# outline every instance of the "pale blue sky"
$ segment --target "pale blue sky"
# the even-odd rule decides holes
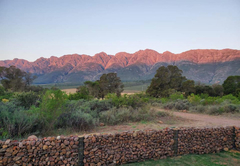
[[[174,53],[178,53],[192,49],[222,49],[227,48],[236,49],[240,49],[240,0],[145,0],[0,0],[0,60],[18,58],[33,61],[40,57],[61,56],[67,54],[87,54],[92,56],[97,53],[103,51],[108,54],[113,55],[121,51],[133,53],[141,49],[153,49],[161,53],[167,50]]]

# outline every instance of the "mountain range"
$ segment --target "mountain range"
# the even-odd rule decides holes
[[[209,84],[218,83],[222,83],[229,75],[240,75],[240,50],[226,49],[221,50],[209,49],[201,49],[191,50],[177,54],[167,51],[163,53],[159,53],[156,51],[147,49],[145,50],[140,50],[132,54],[124,52],[120,52],[115,55],[109,55],[104,52],[97,53],[93,56],[76,54],[66,55],[60,57],[40,58],[33,62],[21,59],[17,59],[0,61],[0,66],[8,67],[13,65],[27,72],[31,72],[39,77],[33,82],[36,84],[59,83],[72,82],[83,82],[89,80],[98,80],[103,73],[116,72],[121,79],[121,80],[126,81],[147,80],[153,78],[157,70],[160,66],[175,65],[179,67],[187,78]]]

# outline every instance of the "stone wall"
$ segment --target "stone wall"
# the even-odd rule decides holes
[[[26,165],[30,166],[35,165],[81,165],[90,166],[111,165],[142,161],[149,159],[160,159],[176,155],[191,154],[199,154],[219,152],[222,150],[228,150],[236,147],[237,150],[240,150],[240,127],[219,127],[217,128],[189,128],[171,129],[167,128],[159,131],[153,130],[126,132],[111,134],[100,134],[90,135],[83,137],[64,137],[62,136],[39,139],[33,137],[26,140],[18,141],[8,140],[4,141],[0,141],[0,165],[10,165],[8,166]]]
[[[164,158],[175,155],[174,154],[173,146],[174,142],[174,134],[172,129],[159,130],[161,131],[149,130],[145,131],[127,132],[113,134],[87,136],[84,140],[84,159],[83,161],[85,166],[96,165],[100,166],[101,165],[110,165],[126,163],[131,162],[142,161],[146,159],[159,158]]]
[[[50,137],[41,139],[33,138],[27,140],[19,141],[21,142],[8,140],[4,141],[0,141],[0,165],[8,165],[10,166],[25,165],[29,166],[36,165],[42,166],[47,165],[78,165],[78,143],[79,145],[78,137],[64,137]]]
[[[239,127],[235,127],[235,137],[236,135],[235,139],[235,143],[236,149],[240,151],[240,128]]]
[[[203,154],[208,153],[219,152],[225,148],[225,150],[232,149],[234,144],[233,131],[233,127],[229,127],[223,128],[224,127],[220,127],[218,128],[201,128],[203,129],[193,128],[183,129],[179,130],[178,139],[178,155],[189,154]]]

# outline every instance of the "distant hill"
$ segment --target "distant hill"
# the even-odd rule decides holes
[[[21,59],[17,59],[0,61],[0,66],[4,66],[8,67],[13,65],[25,71],[33,73],[38,76],[34,83],[38,84],[53,83],[76,82],[82,82],[88,80],[96,80],[104,73],[117,72],[123,81],[145,80],[153,78],[157,69],[161,66],[173,65],[177,65],[182,70],[184,75],[189,79],[193,79],[193,80],[211,84],[219,82],[221,83],[230,75],[240,75],[240,50],[225,49],[221,50],[207,49],[190,50],[179,54],[174,54],[170,52],[159,53],[153,50],[148,49],[144,50],[141,50],[131,54],[124,52],[117,53],[115,56],[107,54],[103,52],[93,55],[95,56],[73,54],[71,55],[65,55],[61,57],[40,58],[33,62]]]

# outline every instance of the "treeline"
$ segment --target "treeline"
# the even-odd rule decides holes
[[[185,76],[182,76],[182,70],[181,70],[177,68],[179,67],[170,65],[166,67],[163,66],[159,68],[146,92],[148,94],[151,96],[158,98],[164,97],[168,97],[172,94],[176,92],[182,92],[182,94],[186,97],[192,94],[198,95],[205,94],[209,96],[215,97],[220,96],[231,94],[235,96],[240,96],[240,76],[230,76],[224,81],[223,85],[216,84],[210,85],[212,86],[202,84],[200,83],[196,83],[192,80],[188,80]]]

